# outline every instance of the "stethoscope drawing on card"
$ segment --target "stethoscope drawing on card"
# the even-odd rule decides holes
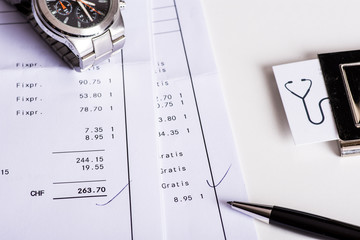
[[[328,97],[321,99],[318,103],[322,118],[321,119],[319,122],[315,122],[311,120],[307,105],[305,99],[310,91],[312,86],[312,80],[310,79],[301,79],[302,83],[306,81],[310,83],[304,95],[302,96],[293,91],[288,88],[288,85],[293,83],[293,81],[289,81],[284,85],[287,90],[295,96],[301,99],[303,103],[307,116],[307,117],[310,122],[311,123],[315,125],[319,125],[323,123],[325,119],[324,113],[323,112],[322,105],[321,105],[324,100],[328,99]]]

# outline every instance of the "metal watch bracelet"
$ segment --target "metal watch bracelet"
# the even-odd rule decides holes
[[[98,63],[111,57],[112,54],[115,53],[123,47],[125,39],[125,37],[123,34],[119,37],[114,39],[112,38],[111,29],[106,30],[105,32],[100,35],[91,38],[89,41],[91,41],[92,48],[90,52],[84,56],[77,56],[64,44],[51,37],[43,31],[43,30],[38,24],[31,9],[31,2],[22,0],[6,0],[10,3],[16,6],[18,10],[27,16],[27,19],[34,29],[45,41],[69,66],[73,68],[77,71],[85,70],[93,66],[98,64]]]
[[[111,55],[121,49],[124,44],[125,39],[124,35],[118,38],[113,40],[111,34],[110,30],[105,31],[104,33],[91,39],[93,48],[93,51],[83,57],[79,57],[74,54],[66,45],[56,40],[45,33],[37,23],[34,17],[32,12],[28,17],[28,20],[36,32],[45,40],[47,44],[51,46],[54,51],[71,67],[78,71],[84,70],[98,64],[98,63],[111,57]]]

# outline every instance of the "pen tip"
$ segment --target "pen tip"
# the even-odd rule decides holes
[[[226,202],[230,205],[232,205],[234,203],[231,201]]]

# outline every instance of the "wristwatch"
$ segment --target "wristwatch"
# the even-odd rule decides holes
[[[124,45],[125,40],[124,29],[124,25],[121,10],[125,5],[124,0],[6,0],[13,4],[22,12],[27,15],[28,20],[36,31],[56,52],[61,58],[77,71],[83,71],[107,59],[113,54],[119,51]]]

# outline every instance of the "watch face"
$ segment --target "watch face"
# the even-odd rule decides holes
[[[110,8],[110,2],[113,0],[46,0],[46,4],[48,9],[53,16],[58,20],[64,24],[68,26],[77,28],[81,29],[93,27],[97,25],[103,21],[108,13]]]

